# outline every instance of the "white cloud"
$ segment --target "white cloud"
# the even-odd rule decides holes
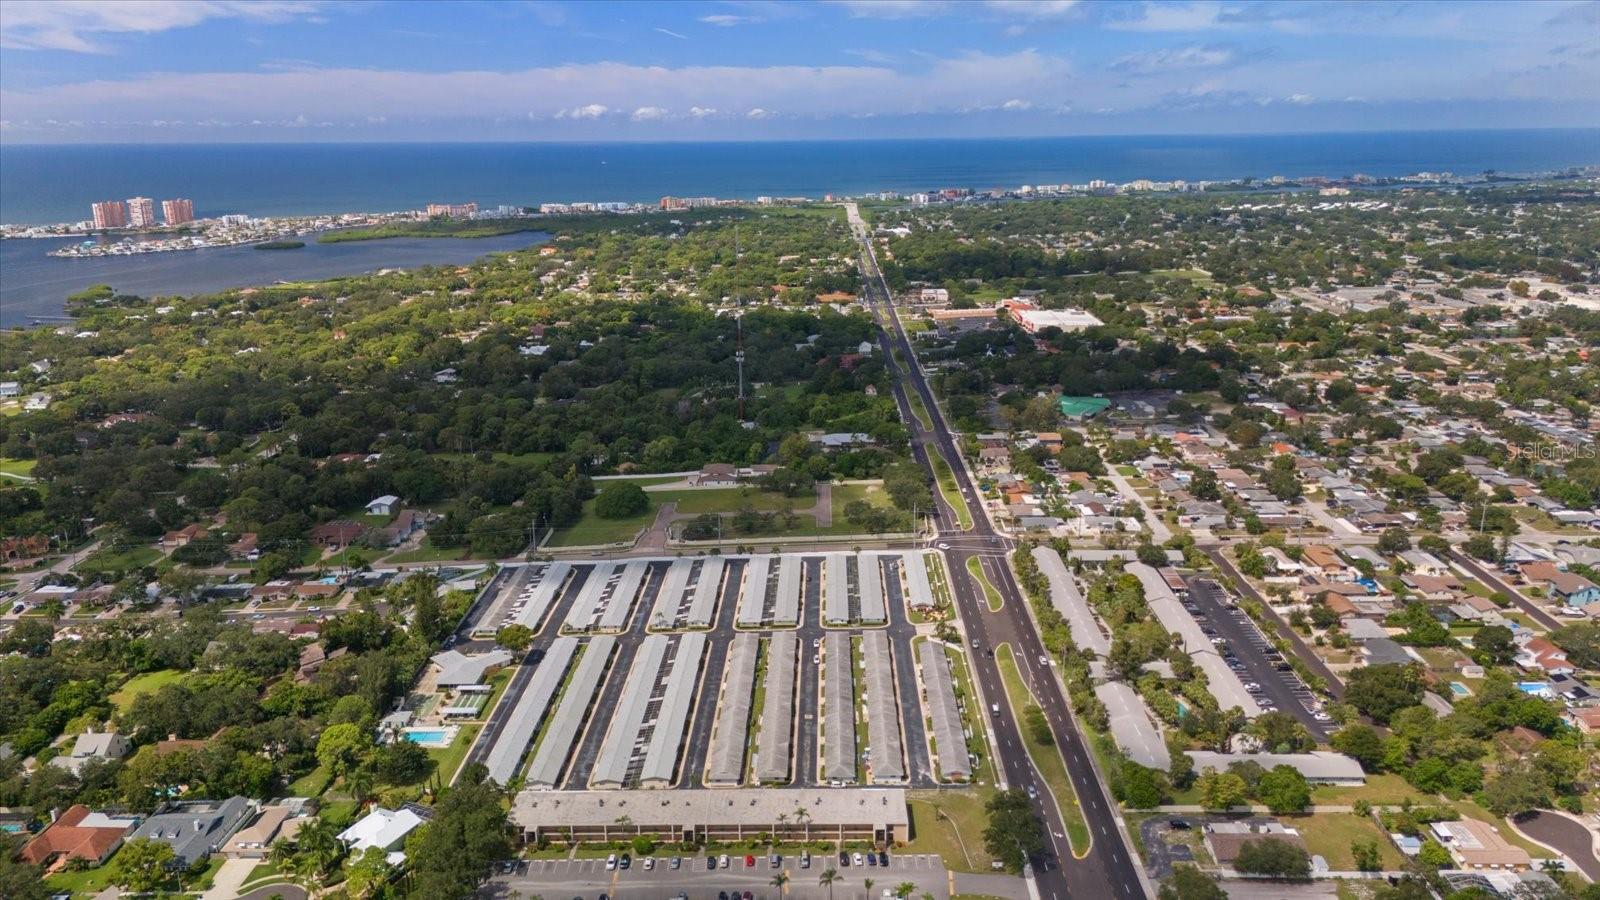
[[[1132,54],[1120,58],[1111,65],[1113,69],[1141,74],[1149,74],[1177,70],[1218,67],[1227,65],[1235,61],[1235,52],[1225,47],[1190,46],[1178,48],[1166,48]]]
[[[771,111],[758,107],[750,109],[745,116],[750,119],[757,120],[766,119],[771,117],[776,114]]]
[[[631,117],[633,121],[652,121],[664,119],[668,116],[669,111],[665,108],[654,106],[645,106],[637,108],[632,114]]]
[[[611,112],[607,106],[596,103],[592,103],[570,109],[564,109],[556,112],[555,117],[559,119],[597,119]]]
[[[689,115],[693,118],[699,119],[716,115],[718,111],[714,108],[710,108],[697,106],[692,106],[689,110]]]
[[[699,17],[700,23],[721,27],[732,27],[761,21],[755,17],[730,14],[712,14]]]
[[[1033,105],[1030,101],[1015,98],[1005,101],[1000,108],[1005,111],[1026,111],[1032,109]]]
[[[688,40],[687,36],[663,27],[655,27],[655,31],[679,40]]]
[[[1303,93],[1294,93],[1285,98],[1285,102],[1298,105],[1305,105],[1314,102],[1315,98],[1311,95]]]
[[[858,18],[903,19],[925,17],[943,14],[952,8],[952,4],[946,0],[829,0],[832,4],[845,8],[851,16]]]
[[[985,5],[990,9],[1000,13],[1038,20],[1062,18],[1077,13],[1079,6],[1078,0],[986,0]]]
[[[117,34],[148,34],[193,26],[210,19],[242,19],[260,22],[281,22],[314,14],[322,4],[313,0],[6,0],[0,20],[0,47],[10,49],[57,50],[87,53],[108,52],[108,48],[96,40],[97,36]]]
[[[1107,27],[1124,30],[1147,31],[1199,31],[1218,27],[1223,10],[1220,3],[1203,1],[1187,4],[1159,4],[1148,2],[1144,3],[1139,18],[1111,20]]]

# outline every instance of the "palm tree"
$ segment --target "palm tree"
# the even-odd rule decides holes
[[[366,802],[372,795],[375,780],[372,772],[365,767],[357,767],[345,776],[345,786],[348,793],[358,804],[358,810],[364,807]]]
[[[874,879],[870,878],[865,878],[863,882],[867,897],[871,897],[872,889],[875,883]]]
[[[825,869],[819,876],[819,885],[827,887],[829,894],[829,900],[832,900],[834,884],[843,880],[836,869],[831,866]]]
[[[784,893],[787,884],[790,878],[787,872],[781,871],[772,877],[770,884],[779,889],[780,895]]]
[[[903,882],[896,886],[893,894],[901,900],[906,900],[916,889],[916,883],[909,882]]]
[[[792,816],[796,822],[801,822],[805,825],[804,840],[809,843],[809,822],[811,818],[809,811],[803,807],[797,806]]]

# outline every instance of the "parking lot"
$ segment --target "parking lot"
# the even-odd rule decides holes
[[[1188,580],[1189,596],[1184,603],[1208,636],[1226,641],[1224,655],[1230,668],[1237,672],[1248,688],[1253,685],[1260,688],[1251,692],[1265,712],[1270,707],[1293,714],[1319,742],[1326,742],[1332,722],[1318,720],[1320,700],[1301,680],[1288,663],[1244,611],[1229,605],[1227,591],[1208,579],[1196,578]]]
[[[936,854],[889,855],[887,866],[868,866],[863,853],[851,853],[849,864],[841,864],[837,854],[816,853],[805,867],[797,855],[780,856],[776,866],[768,856],[751,851],[751,855],[728,853],[726,868],[722,864],[722,854],[682,856],[674,869],[671,856],[659,856],[650,861],[631,859],[626,869],[622,868],[620,854],[615,865],[604,859],[523,860],[508,864],[512,871],[499,870],[481,895],[492,897],[510,897],[514,891],[526,896],[649,898],[687,897],[695,900],[744,896],[747,890],[751,897],[826,897],[829,891],[818,883],[822,872],[831,867],[838,872],[834,896],[879,898],[907,881],[917,885],[912,896],[950,897],[949,874]],[[781,873],[787,876],[787,886],[782,892],[772,882]],[[873,884],[870,894],[865,889],[869,878]],[[708,858],[717,867],[708,870]]]

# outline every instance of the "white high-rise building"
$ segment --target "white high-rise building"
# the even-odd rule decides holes
[[[128,199],[128,225],[137,228],[154,226],[157,222],[154,202],[150,198],[142,197],[136,197]]]

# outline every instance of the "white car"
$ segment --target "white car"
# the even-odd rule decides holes
[[[647,871],[653,870],[655,866],[655,859],[652,857],[646,857],[643,861],[643,868]]]
[[[617,865],[617,858],[616,854],[609,854],[605,863],[605,869],[608,871],[612,871],[616,869]]]
[[[1262,689],[1258,683],[1252,682],[1246,682],[1243,686],[1248,691],[1253,692],[1260,692]]]

